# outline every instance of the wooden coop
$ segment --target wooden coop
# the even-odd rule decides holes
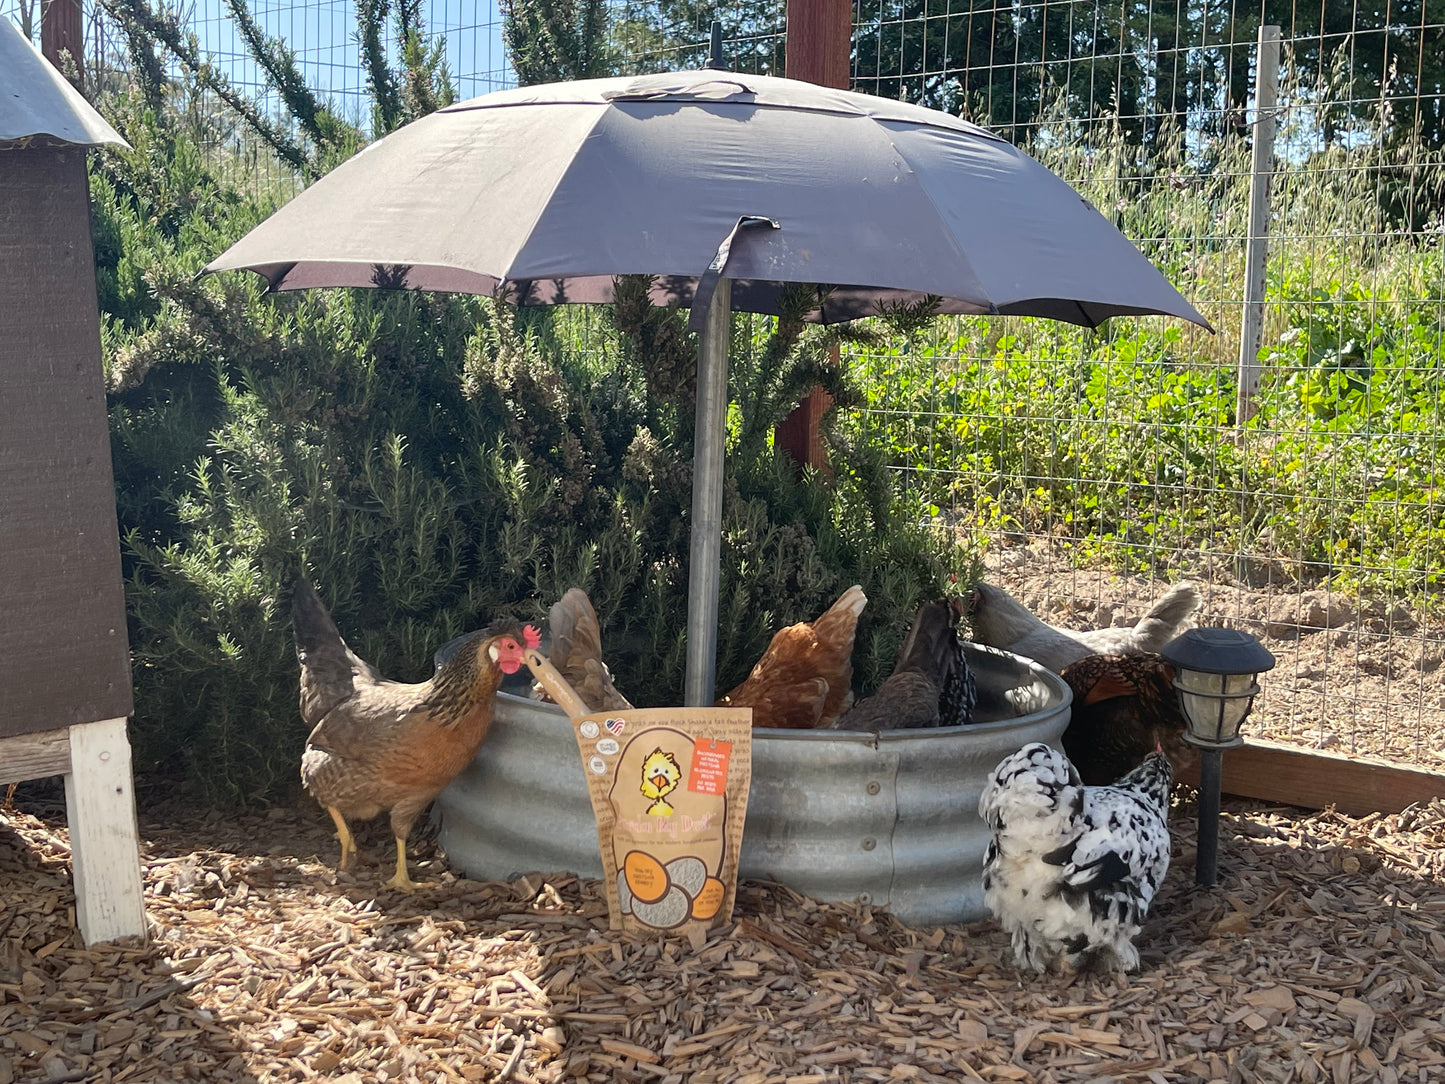
[[[100,344],[86,164],[87,147],[125,142],[7,20],[0,18],[0,556],[0,785],[60,774],[64,778],[78,925],[87,944],[145,932],[127,716],[132,712],[132,690]]]

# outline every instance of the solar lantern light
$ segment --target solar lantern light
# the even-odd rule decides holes
[[[1223,751],[1244,744],[1239,731],[1259,690],[1256,676],[1275,667],[1275,658],[1252,634],[1236,629],[1210,627],[1190,629],[1161,648],[1160,655],[1175,668],[1174,684],[1187,725],[1185,740],[1201,750],[1199,811],[1196,884],[1212,887],[1216,881],[1222,762]]]

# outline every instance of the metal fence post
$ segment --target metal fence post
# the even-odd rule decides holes
[[[1257,410],[1255,398],[1260,379],[1259,351],[1261,344],[1266,287],[1269,199],[1273,167],[1281,30],[1278,25],[1261,25],[1258,33],[1255,97],[1255,117],[1251,167],[1250,198],[1244,284],[1244,297],[1241,316],[1237,390],[1236,424],[1243,427]]]

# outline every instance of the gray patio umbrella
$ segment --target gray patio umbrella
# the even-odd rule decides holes
[[[1169,314],[1209,327],[1205,320],[1121,234],[1066,183],[1007,142],[970,122],[921,107],[786,79],[704,70],[544,85],[493,93],[435,112],[377,141],[297,196],[207,266],[207,272],[249,268],[277,289],[366,286],[495,294],[517,304],[605,303],[619,274],[653,274],[655,302],[688,305],[700,339],[686,684],[688,704],[711,703],[713,697],[729,310],[774,313],[786,283],[816,284],[815,321],[834,322],[875,314],[881,305],[938,297],[938,312],[1040,316],[1091,326],[1118,314]]]

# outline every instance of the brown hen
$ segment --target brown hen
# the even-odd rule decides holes
[[[634,707],[616,688],[609,670],[602,658],[601,631],[596,612],[584,590],[573,586],[549,610],[549,628],[551,641],[548,658],[591,711],[609,711],[629,709]],[[543,700],[552,699],[537,681],[533,686],[533,696]]]
[[[1155,653],[1090,655],[1063,668],[1061,676],[1073,691],[1072,717],[1062,737],[1063,749],[1087,786],[1112,785],[1158,748],[1167,755],[1178,775],[1181,769],[1198,765],[1198,752],[1184,741],[1186,725],[1173,684],[1174,668]]]
[[[483,631],[469,637],[429,680],[415,684],[390,681],[349,649],[311,584],[298,579],[293,591],[293,620],[300,675],[300,713],[312,728],[302,759],[301,776],[306,789],[327,808],[336,825],[341,845],[340,869],[349,869],[357,849],[346,818],[368,819],[388,810],[397,848],[396,873],[384,886],[410,891],[420,886],[408,877],[405,841],[417,816],[473,758],[491,726],[496,692],[504,673],[514,673],[524,664],[524,650],[541,642],[535,629],[510,626],[497,632]]]
[[[754,727],[806,729],[826,727],[853,703],[851,655],[858,619],[867,601],[860,585],[853,585],[815,621],[797,623],[777,631],[764,654],[743,682],[716,701],[716,706],[752,707]]]

